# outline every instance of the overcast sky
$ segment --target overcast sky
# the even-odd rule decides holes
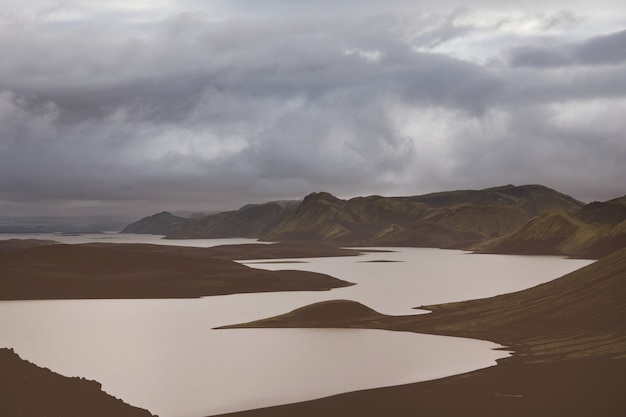
[[[372,1],[356,0],[90,1],[0,0],[0,214],[150,214],[163,210],[215,210],[237,208],[245,203],[300,198],[313,191],[327,191],[343,198],[364,195],[416,195],[434,191],[483,188],[497,185],[541,183],[584,201],[605,200],[626,194],[626,4],[622,0],[566,1]]]

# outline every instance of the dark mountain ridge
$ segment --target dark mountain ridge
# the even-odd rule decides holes
[[[253,204],[247,205],[235,211],[225,212],[205,217],[201,219],[187,221],[175,230],[167,233],[167,238],[229,238],[234,237],[257,238],[267,233],[292,215],[295,210],[294,204],[286,204],[274,202],[257,205]]]
[[[359,197],[348,200],[341,200],[327,193],[313,193],[307,196],[292,216],[262,237],[266,240],[315,240],[336,242],[340,244],[390,246],[394,245],[448,247],[466,248],[494,237],[509,233],[537,214],[552,209],[571,211],[579,209],[584,203],[541,185],[512,186],[508,185],[481,190],[467,190],[443,192],[411,197],[383,197],[379,196]]]
[[[367,196],[344,200],[325,192],[311,193],[301,201],[279,201],[262,204],[248,204],[238,210],[214,214],[198,219],[184,219],[165,212],[150,216],[128,226],[123,232],[163,234],[168,238],[228,238],[237,237],[254,238],[269,241],[298,241],[321,242],[347,246],[405,246],[451,248],[493,253],[528,254],[544,254],[599,258],[626,246],[626,196],[608,201],[585,204],[569,196],[541,185],[507,185],[479,190],[461,190],[432,193],[419,196],[399,197]]]
[[[198,218],[182,218],[165,211],[142,219],[126,226],[121,233],[155,234],[164,235],[173,239],[179,238],[183,239],[204,238],[229,238],[238,237],[257,238],[269,231],[291,215],[299,205],[299,201],[286,200],[257,204],[247,204],[237,210],[215,213]]]
[[[238,210],[215,214],[199,219],[182,219],[165,212],[146,218],[127,227],[124,232],[166,234],[168,238],[222,238],[239,237],[256,238],[269,241],[321,241],[344,245],[442,247],[467,249],[492,238],[502,236],[513,231],[539,213],[555,209],[568,212],[577,210],[585,204],[571,197],[541,185],[529,185],[519,186],[507,185],[481,190],[462,190],[441,192],[409,197],[386,197],[378,196],[358,197],[347,200],[337,198],[326,192],[310,193],[302,202],[286,201],[246,205]]]
[[[145,217],[138,221],[128,225],[123,229],[121,233],[152,234],[165,235],[179,229],[188,219],[176,216],[166,211],[164,211],[153,215]]]

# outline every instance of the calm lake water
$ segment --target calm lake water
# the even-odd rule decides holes
[[[211,330],[216,327],[280,314],[310,303],[330,299],[352,299],[387,314],[418,314],[411,308],[420,305],[482,297],[523,289],[556,278],[591,262],[538,256],[473,255],[457,251],[431,249],[397,248],[394,252],[372,253],[357,257],[303,259],[298,263],[273,263],[246,261],[250,266],[267,269],[301,269],[326,273],[359,284],[351,287],[322,292],[294,292],[232,295],[185,300],[101,300],[0,302],[0,345],[13,348],[24,358],[68,376],[82,376],[100,381],[107,392],[164,417],[196,417],[317,398],[342,392],[414,382],[446,376],[492,365],[497,358],[507,356],[506,352],[491,350],[498,345],[476,340],[374,330],[272,329]],[[93,241],[132,242],[175,244],[180,242],[159,240],[157,236],[133,235],[99,235],[65,236],[37,235],[42,239],[53,239],[70,243]],[[194,246],[250,242],[244,239],[231,240],[186,240],[179,243]]]

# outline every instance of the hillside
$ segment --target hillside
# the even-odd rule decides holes
[[[262,204],[248,204],[237,210],[215,213],[206,216],[186,218],[179,217],[167,212],[163,212],[152,215],[130,224],[123,229],[122,233],[167,235],[166,238],[177,239],[210,238],[227,238],[240,237],[257,238],[266,233],[291,216],[299,204],[299,201],[292,201],[279,201]]]
[[[179,229],[188,220],[184,218],[176,216],[166,211],[164,211],[151,216],[145,217],[138,221],[128,225],[123,229],[121,233],[150,234],[165,235]]]
[[[512,232],[501,237],[484,243],[476,248],[479,252],[498,253],[535,254],[549,254],[596,258],[600,258],[616,251],[626,246],[626,196],[605,202],[593,202],[569,213],[562,210],[555,210],[543,213],[530,220]]]
[[[189,220],[174,230],[168,232],[166,238],[178,239],[201,238],[227,238],[236,237],[257,238],[267,233],[279,224],[293,215],[298,202],[272,202],[258,205],[249,204],[237,210],[215,214],[199,219]]]
[[[300,240],[320,240],[352,245],[466,247],[511,232],[538,213],[553,209],[568,211],[579,209],[583,204],[570,197],[539,185],[514,186],[510,185],[482,190],[468,190],[444,192],[412,197],[387,197],[373,196],[342,200],[327,193],[313,193],[306,197],[293,216],[265,235],[263,239],[275,241]]]
[[[0,415],[5,416],[38,417],[42,416],[53,417],[81,417],[85,416],[100,417],[152,417],[151,413],[146,410],[131,406],[103,391],[100,383],[82,378],[70,378],[55,373],[46,368],[42,368],[20,358],[12,349],[0,348],[0,411]]]

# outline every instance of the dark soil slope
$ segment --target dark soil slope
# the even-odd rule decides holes
[[[116,398],[109,395],[101,390],[101,384],[95,381],[87,380],[83,378],[70,378],[55,373],[46,368],[42,368],[22,359],[10,349],[0,348],[0,415],[4,417],[83,417],[87,416],[96,417],[152,417],[151,413],[146,410],[131,406]]]
[[[58,242],[51,240],[29,239],[10,239],[6,240],[0,240],[0,253],[18,252],[25,249],[46,245],[54,244]]]

